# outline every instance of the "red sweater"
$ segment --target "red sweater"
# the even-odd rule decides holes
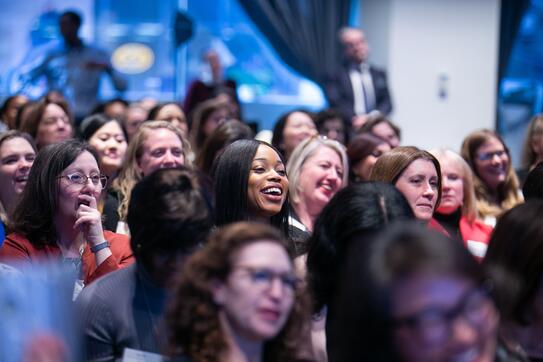
[[[88,243],[82,255],[82,262],[84,281],[85,285],[108,273],[131,264],[135,261],[130,247],[129,238],[125,235],[118,234],[108,231],[104,231],[104,239],[110,243],[111,255],[97,267],[94,254],[90,250]],[[7,236],[2,247],[0,247],[0,261],[18,267],[35,263],[35,262],[47,260],[60,260],[62,256],[60,248],[56,245],[46,245],[42,247],[37,247],[22,235],[16,233],[12,233]]]

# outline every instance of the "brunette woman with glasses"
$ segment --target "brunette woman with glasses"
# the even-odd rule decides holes
[[[499,314],[492,297],[492,285],[486,277],[481,266],[458,241],[427,229],[418,223],[392,225],[374,239],[360,234],[358,240],[349,245],[346,261],[342,267],[334,301],[336,308],[335,318],[327,328],[329,361],[387,361],[392,362],[493,361],[507,362],[526,361],[524,357],[508,349],[498,336]]]
[[[72,140],[45,147],[36,157],[20,201],[15,210],[13,217],[13,233],[7,236],[4,246],[0,250],[0,260],[21,267],[45,259],[59,260],[73,267],[78,276],[75,293],[81,290],[83,286],[103,275],[133,262],[133,258],[127,237],[103,230],[100,212],[97,209],[97,201],[107,182],[107,177],[100,172],[95,151],[86,144]]]

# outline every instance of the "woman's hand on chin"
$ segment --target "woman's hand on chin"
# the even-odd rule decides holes
[[[77,210],[76,219],[74,225],[74,229],[79,229],[82,233],[84,238],[89,244],[92,247],[103,242],[104,240],[102,225],[101,215],[97,208],[97,203],[94,196],[85,194],[81,194],[79,197],[79,206]]]

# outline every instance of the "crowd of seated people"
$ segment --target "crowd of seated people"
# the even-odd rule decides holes
[[[338,110],[324,109],[314,113],[304,109],[293,109],[276,119],[271,143],[255,139],[254,130],[242,119],[238,101],[227,88],[220,87],[186,108],[180,102],[145,99],[131,102],[118,98],[105,102],[76,124],[69,104],[57,90],[35,100],[16,93],[5,100],[0,110],[0,269],[14,268],[23,274],[43,262],[60,263],[74,276],[70,292],[78,319],[72,322],[81,330],[81,361],[115,361],[135,350],[144,356],[158,354],[172,361],[409,361],[543,361],[543,225],[538,219],[543,211],[543,148],[541,138],[543,116],[534,116],[526,137],[525,158],[519,182],[507,145],[493,129],[467,130],[461,148],[428,150],[401,144],[401,130],[388,116],[374,111],[355,127]]]

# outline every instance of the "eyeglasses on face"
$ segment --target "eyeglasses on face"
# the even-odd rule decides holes
[[[444,343],[451,337],[453,322],[461,317],[474,328],[479,329],[489,320],[488,317],[495,311],[493,302],[489,295],[491,287],[488,284],[481,287],[470,289],[461,297],[456,305],[449,309],[434,307],[430,307],[411,316],[395,319],[391,322],[395,328],[407,328],[411,330],[422,344],[429,346]]]
[[[271,287],[274,280],[279,279],[283,288],[289,291],[294,292],[300,282],[299,278],[294,274],[289,272],[283,273],[279,273],[266,268],[259,268],[247,266],[243,266],[235,266],[233,270],[238,269],[246,273],[250,277],[251,282],[255,287],[259,287],[263,289],[267,289]]]
[[[73,184],[82,185],[86,185],[89,179],[90,179],[93,185],[98,186],[105,188],[107,184],[108,176],[101,174],[93,174],[88,176],[82,173],[78,172],[74,172],[66,175],[62,175],[57,178],[63,178],[67,179],[69,183]]]
[[[500,150],[498,151],[497,151],[481,153],[476,156],[478,160],[482,161],[486,161],[491,160],[494,156],[498,156],[500,158],[505,155],[506,155],[506,151],[504,150]]]

